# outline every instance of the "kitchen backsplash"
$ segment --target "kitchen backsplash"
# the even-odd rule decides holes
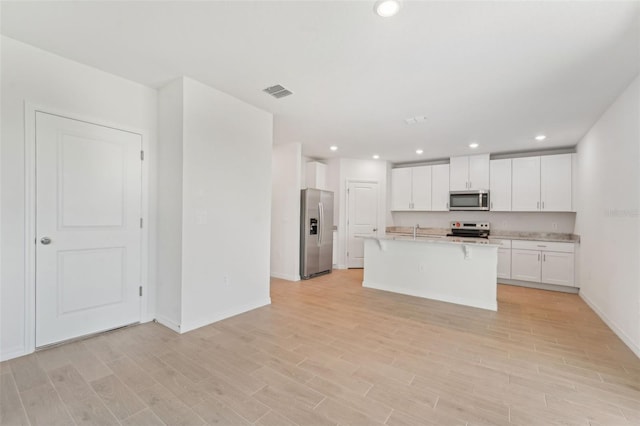
[[[391,212],[391,222],[386,226],[411,226],[418,224],[422,227],[447,228],[452,220],[470,221],[490,221],[491,228],[497,230],[540,232],[574,233],[576,213],[565,213],[490,212],[456,211],[458,212]]]

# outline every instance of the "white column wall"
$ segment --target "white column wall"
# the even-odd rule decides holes
[[[272,161],[273,172],[272,183],[271,228],[271,276],[292,281],[300,281],[299,269],[300,263],[300,199],[303,163],[300,143],[292,143],[290,144],[273,146]]]
[[[640,149],[640,77],[636,77],[630,85],[608,109],[577,146],[578,179],[576,228],[575,232],[582,237],[578,257],[580,276],[580,295],[640,358]]]
[[[194,80],[184,78],[183,208],[182,315],[182,333],[190,330],[270,303],[269,290],[271,208],[271,159],[273,128],[273,115]]]

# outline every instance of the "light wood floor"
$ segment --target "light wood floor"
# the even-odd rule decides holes
[[[361,270],[349,270],[299,283],[272,280],[272,306],[258,309],[181,336],[155,323],[132,327],[44,351],[0,364],[0,424],[56,425],[91,424],[153,425],[252,424],[268,426],[309,425],[417,425],[512,424],[613,425],[640,424],[640,361],[576,295],[500,285],[498,313],[361,288]]]

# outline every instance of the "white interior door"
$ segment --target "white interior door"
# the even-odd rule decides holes
[[[141,242],[141,135],[53,115],[36,112],[36,346],[42,346],[140,321]]]
[[[348,187],[348,201],[347,224],[348,235],[347,250],[347,268],[362,268],[364,265],[364,240],[358,237],[377,235],[378,227],[378,184],[370,182],[349,182]]]

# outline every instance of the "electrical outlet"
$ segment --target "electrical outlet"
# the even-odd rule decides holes
[[[229,276],[225,275],[224,277],[223,275],[223,283],[224,285],[228,285],[229,283]]]
[[[552,228],[553,230],[557,230],[558,228],[558,224],[556,223],[552,223]]]

